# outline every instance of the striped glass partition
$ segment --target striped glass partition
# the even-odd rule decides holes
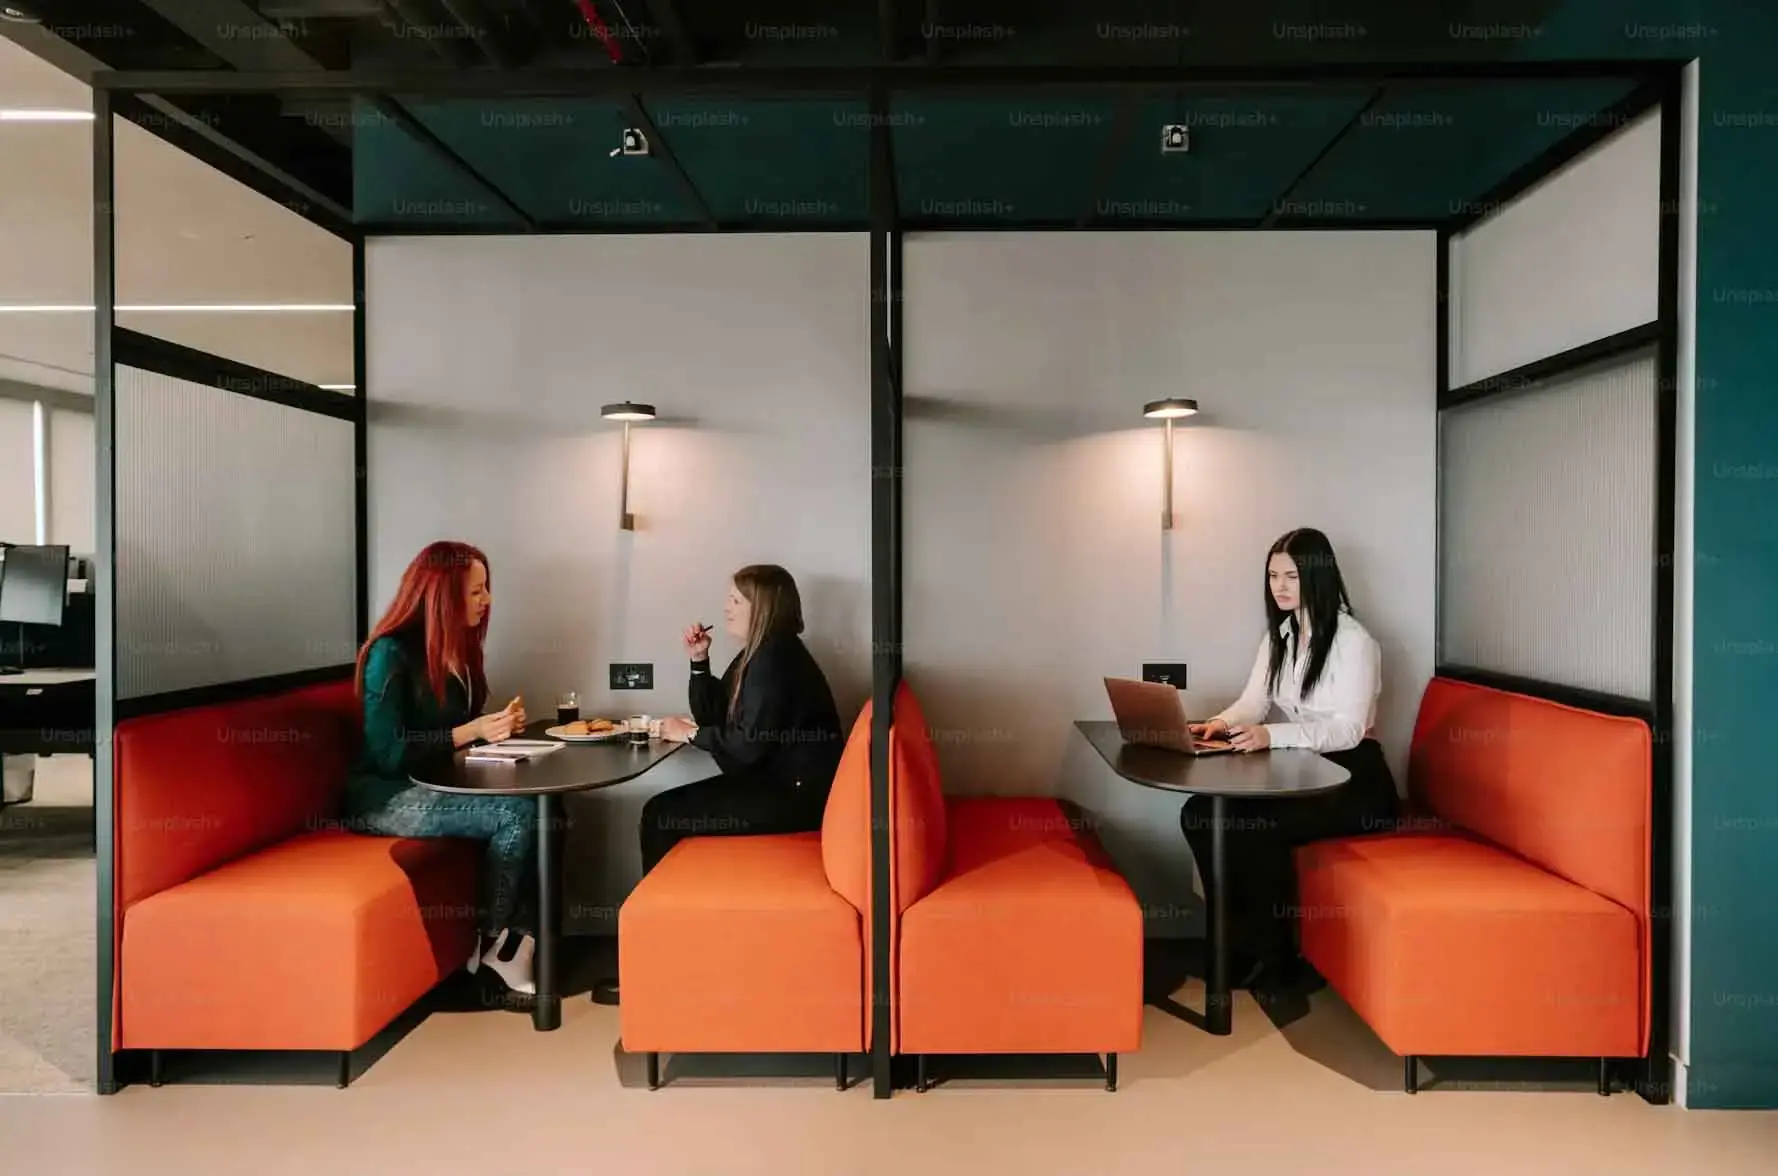
[[[120,364],[116,374],[117,696],[124,699],[339,665],[356,655],[355,467],[352,422]]]
[[[1644,351],[1441,412],[1439,662],[1646,701],[1651,699],[1651,658],[1654,635],[1656,384],[1654,355]]]

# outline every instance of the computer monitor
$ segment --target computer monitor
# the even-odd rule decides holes
[[[63,624],[68,588],[69,547],[65,545],[19,545],[6,547],[0,560],[0,623],[30,624],[58,626]]]

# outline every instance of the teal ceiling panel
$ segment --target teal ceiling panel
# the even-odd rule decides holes
[[[1562,139],[1596,121],[1632,88],[1630,82],[1614,79],[1568,81],[1497,82],[1409,91],[1393,90],[1366,113],[1295,195],[1305,206],[1329,208],[1358,219],[1441,219],[1468,214],[1494,185]]]
[[[589,230],[637,225],[697,225],[703,216],[661,156],[622,154],[625,129],[635,125],[620,102],[530,99],[498,101],[410,102],[409,109],[437,137],[541,224],[552,226],[586,226]]]
[[[1113,125],[1115,99],[1083,95],[1073,98],[1048,96],[944,99],[916,96],[894,102],[890,109],[899,209],[903,217],[921,220],[940,218],[965,225],[975,223],[1074,221],[1091,197],[1096,165]]]
[[[1292,183],[1364,105],[1369,91],[1241,98],[1202,97],[1188,90],[1177,97],[1131,101],[1128,126],[1093,204],[1092,223],[1102,225],[1128,221],[1260,221],[1289,193]],[[1186,151],[1163,151],[1164,130],[1171,125],[1186,127]]]
[[[477,186],[363,99],[357,99],[352,112],[354,215],[359,223],[416,228],[475,226],[494,232],[521,227],[521,222]]]
[[[645,105],[660,138],[670,148],[719,224],[763,227],[781,223],[786,229],[863,224],[868,218],[868,170],[870,143],[868,106],[863,101],[801,100],[737,100],[716,97],[649,99]]]

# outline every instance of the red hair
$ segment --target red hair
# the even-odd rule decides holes
[[[482,653],[491,610],[487,610],[473,630],[467,623],[467,598],[470,569],[478,561],[487,572],[491,589],[491,570],[484,554],[474,546],[457,541],[437,541],[424,548],[407,567],[390,605],[369,635],[357,657],[356,690],[362,701],[365,663],[371,646],[380,638],[423,624],[426,680],[442,705],[451,668],[456,667],[467,677],[471,711],[479,711],[488,694]]]

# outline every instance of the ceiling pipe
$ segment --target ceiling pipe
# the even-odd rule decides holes
[[[584,19],[606,50],[611,61],[615,64],[621,64],[623,60],[622,52],[618,40],[600,16],[592,0],[575,0],[576,5]]]

